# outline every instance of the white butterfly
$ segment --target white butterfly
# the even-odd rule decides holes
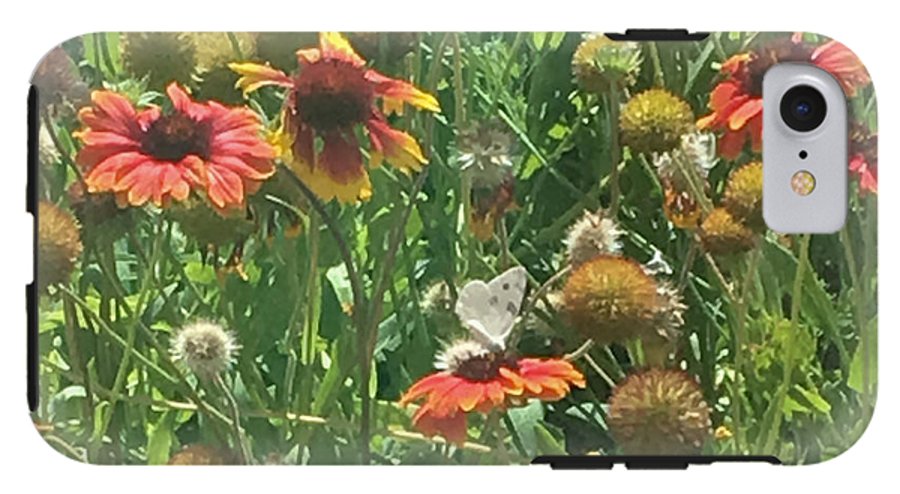
[[[527,284],[526,271],[524,267],[513,267],[486,283],[480,280],[469,281],[460,292],[455,308],[456,313],[475,339],[489,350],[497,352],[506,350],[506,341],[514,325],[522,304]]]

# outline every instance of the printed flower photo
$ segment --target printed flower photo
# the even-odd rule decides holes
[[[875,406],[877,373],[877,133],[874,89],[864,66],[843,44],[803,33],[713,33],[699,41],[619,42],[597,33],[100,33],[74,38],[49,51],[36,70],[37,188],[38,397],[32,419],[45,441],[66,457],[93,464],[373,464],[526,464],[543,455],[763,455],[791,464],[818,463],[843,453],[863,434]],[[769,230],[762,218],[762,78],[769,67],[785,62],[814,64],[837,78],[848,98],[850,202],[847,224],[832,235],[783,235]]]

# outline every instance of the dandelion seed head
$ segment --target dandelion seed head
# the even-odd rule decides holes
[[[234,360],[239,347],[232,333],[224,329],[221,325],[208,321],[200,320],[187,325],[180,329],[175,335],[172,342],[171,350],[174,360],[182,362],[199,377],[206,378],[211,378],[227,370]]]

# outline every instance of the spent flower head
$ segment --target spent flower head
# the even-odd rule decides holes
[[[193,373],[202,378],[212,378],[226,371],[233,362],[240,347],[237,343],[233,334],[214,322],[199,320],[185,326],[176,333],[171,344],[171,352],[175,360],[183,362]]]

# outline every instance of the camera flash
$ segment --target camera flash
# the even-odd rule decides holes
[[[801,170],[794,174],[791,180],[791,189],[797,194],[801,196],[807,196],[812,193],[816,185],[815,177],[809,172],[805,170]]]

